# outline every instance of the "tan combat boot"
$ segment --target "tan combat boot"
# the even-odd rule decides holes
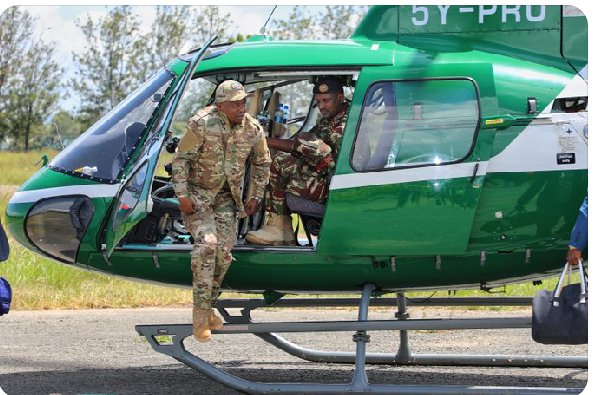
[[[198,307],[194,306],[193,311],[193,336],[200,342],[207,342],[211,340],[211,332],[209,323],[211,311],[211,309],[202,309]]]
[[[218,330],[222,329],[224,324],[223,323],[222,319],[217,316],[213,308],[209,311],[211,312],[209,318],[209,328],[212,330]]]
[[[286,215],[280,215],[273,213],[269,213],[268,223],[258,230],[248,232],[246,236],[247,241],[254,244],[265,245],[295,245],[291,217]]]

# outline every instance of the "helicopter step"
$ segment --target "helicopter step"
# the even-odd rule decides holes
[[[486,355],[445,355],[413,354],[410,349],[407,334],[407,330],[437,330],[511,328],[530,328],[531,317],[462,319],[408,319],[404,294],[398,294],[396,320],[368,321],[368,311],[374,286],[368,283],[362,290],[357,321],[285,322],[253,323],[250,317],[251,310],[266,305],[261,301],[232,299],[219,301],[219,309],[227,322],[222,329],[212,333],[223,334],[252,333],[293,356],[316,362],[355,363],[354,376],[349,384],[296,383],[264,383],[245,380],[221,370],[186,350],[183,343],[184,339],[192,335],[192,324],[152,325],[139,325],[135,327],[139,334],[145,337],[156,351],[172,357],[212,379],[239,391],[257,394],[280,393],[325,393],[329,394],[356,393],[427,394],[431,393],[482,394],[515,393],[519,394],[578,393],[583,389],[524,387],[503,387],[404,385],[389,385],[369,384],[364,364],[441,365],[571,367],[587,367],[587,357],[549,357]],[[290,332],[322,332],[327,331],[354,331],[353,340],[356,344],[356,353],[327,352],[305,349],[287,341],[275,333]],[[400,330],[400,350],[395,354],[366,352],[366,344],[370,339],[368,330]],[[316,306],[346,305],[355,299],[316,299]],[[279,302],[273,306],[305,306],[306,299],[294,299]],[[508,299],[504,298],[453,298],[466,299],[463,303],[471,305],[493,303],[482,299]],[[226,308],[242,307],[241,316],[230,316]],[[508,298],[511,305],[525,304],[527,298]],[[374,299],[372,305],[393,303],[393,299],[378,300]],[[444,298],[435,300],[436,304],[444,305]],[[499,304],[504,304],[504,300],[498,300]],[[453,304],[460,303],[457,299]]]

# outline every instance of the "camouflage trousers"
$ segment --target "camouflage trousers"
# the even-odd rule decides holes
[[[193,276],[193,305],[202,309],[208,309],[215,306],[224,277],[232,262],[232,248],[236,239],[238,219],[236,205],[232,197],[231,192],[227,190],[218,194],[211,205],[196,207],[196,212],[190,215],[183,212],[182,216],[185,226],[190,232],[194,240],[193,250],[191,254],[191,265]]]
[[[282,215],[289,214],[285,201],[285,196],[287,192],[317,202],[323,202],[327,199],[329,182],[328,180],[329,176],[318,173],[312,165],[308,164],[305,160],[295,157],[289,153],[282,152],[278,152],[274,155],[270,170],[270,181],[268,188],[272,199],[267,202],[267,211]]]

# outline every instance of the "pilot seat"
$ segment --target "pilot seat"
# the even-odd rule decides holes
[[[310,246],[313,246],[312,236],[318,236],[320,231],[323,216],[325,208],[325,205],[290,193],[286,193],[286,204],[291,212],[299,215],[303,224],[304,230]]]

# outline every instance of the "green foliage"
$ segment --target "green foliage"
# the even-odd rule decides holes
[[[86,39],[86,52],[82,54],[74,54],[74,62],[77,70],[76,75],[71,81],[71,86],[75,93],[80,98],[81,106],[80,112],[85,115],[85,127],[89,126],[114,107],[129,94],[130,90],[138,86],[144,79],[144,75],[140,76],[133,68],[133,59],[140,55],[141,48],[137,43],[137,35],[139,28],[139,17],[132,13],[131,6],[119,6],[113,8],[103,17],[96,21],[87,16],[87,21],[78,24]]]
[[[79,118],[74,116],[68,112],[62,110],[53,116],[51,122],[48,126],[49,130],[47,135],[51,136],[52,146],[60,149],[78,137],[84,130],[83,126]]]
[[[213,84],[206,80],[202,79],[195,79],[197,80],[190,81],[175,113],[171,129],[173,135],[181,137],[185,132],[185,126],[190,117],[207,104],[211,94],[215,87]]]
[[[325,11],[319,14],[311,15],[306,6],[294,6],[287,20],[272,19],[270,33],[275,39],[286,40],[329,40],[346,39],[353,33],[356,26],[368,10],[368,6],[339,5],[325,6]]]
[[[316,35],[315,28],[315,21],[314,17],[310,15],[305,6],[294,6],[287,20],[279,20],[273,19],[271,23],[271,34],[275,39],[286,40],[291,40],[314,39]]]
[[[363,9],[364,8],[351,5],[338,5],[334,6],[326,6],[325,14],[320,15],[317,20],[317,23],[321,30],[321,36],[325,39],[332,40],[348,38],[353,32],[356,25],[360,20],[356,17],[364,14]]]
[[[3,193],[2,187],[11,186],[12,189],[26,181],[30,176],[38,170],[42,164],[41,160],[43,155],[47,155],[50,160],[58,153],[52,150],[43,150],[41,151],[32,151],[25,153],[4,152],[0,153],[0,194]]]
[[[61,96],[66,96],[60,80],[64,71],[54,59],[56,42],[47,43],[33,33],[37,20],[20,7],[11,7],[0,16],[0,142],[7,142],[11,149],[27,150],[50,146],[61,149],[60,140],[66,144],[83,132],[171,59],[183,51],[200,46],[211,37],[219,35],[218,42],[242,41],[246,38],[240,33],[230,36],[232,22],[228,13],[223,13],[219,6],[156,6],[156,16],[149,33],[140,33],[140,18],[130,6],[108,7],[105,15],[95,20],[89,16],[77,22],[85,38],[85,52],[73,53],[75,76],[67,83],[80,104],[77,114],[70,114],[57,108]],[[306,6],[294,6],[287,20],[272,20],[270,32],[278,39],[338,39],[347,37],[366,10],[364,6],[327,6],[324,12],[313,16]],[[188,118],[207,102],[202,100],[182,102],[178,112],[178,119]],[[210,87],[195,86],[189,88],[187,96],[206,98]]]
[[[200,47],[214,36],[218,36],[217,42],[224,42],[229,41],[232,37],[226,32],[231,29],[230,14],[221,14],[219,6],[209,5],[211,6],[202,6],[196,9],[192,17],[191,41],[192,47]]]
[[[31,40],[32,34],[33,19],[30,14],[21,12],[18,7],[12,7],[4,11],[0,16],[0,141],[10,136],[10,129],[12,125],[12,121],[10,115],[10,110],[13,105],[10,94],[15,89],[18,71],[18,60],[23,57],[26,52],[27,43]]]
[[[33,34],[33,27],[37,21],[26,11],[22,11],[17,7],[11,7],[0,16],[0,140],[11,139],[13,148],[29,150],[31,139],[36,135],[41,135],[45,133],[44,121],[55,109],[59,100],[60,80],[64,70],[53,60],[55,43],[47,44],[41,39]]]
[[[89,127],[128,95],[132,89],[139,85],[181,52],[183,48],[199,47],[212,36],[219,35],[219,42],[228,39],[226,33],[230,28],[230,14],[222,14],[217,6],[190,7],[186,6],[156,6],[156,16],[149,33],[143,35],[139,31],[139,16],[134,14],[131,6],[118,6],[110,9],[105,16],[96,21],[87,16],[86,22],[78,24],[86,39],[86,52],[74,55],[74,63],[78,70],[75,77],[70,81],[72,89],[81,100],[80,121],[84,129]]]
[[[191,7],[187,6],[156,6],[156,15],[151,27],[150,32],[140,37],[134,45],[143,47],[143,53],[139,56],[132,59],[132,65],[136,68],[139,75],[148,78],[180,53],[184,45],[190,24],[190,17]]]

